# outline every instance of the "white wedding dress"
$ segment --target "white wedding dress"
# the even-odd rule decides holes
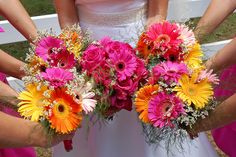
[[[135,112],[129,112],[124,110],[119,112],[110,123],[101,127],[98,124],[90,128],[89,133],[86,122],[84,121],[81,129],[77,131],[76,135],[73,139],[73,143],[74,149],[70,152],[66,152],[62,143],[53,148],[53,156],[56,157],[167,157],[166,151],[162,146],[155,149],[147,145],[142,134],[142,128]],[[79,18],[82,29],[90,31],[93,39],[100,39],[105,36],[109,36],[117,40],[130,42],[134,47],[134,43],[144,26],[146,18],[146,14],[147,0],[77,0],[76,2],[78,9]],[[184,145],[185,151],[184,153],[180,152],[174,148],[171,151],[175,157],[216,157],[218,156],[203,132],[199,137],[192,141],[189,139]]]

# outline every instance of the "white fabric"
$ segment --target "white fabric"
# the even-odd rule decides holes
[[[65,151],[62,144],[54,147],[53,156],[56,157],[167,157],[166,149],[159,147],[155,150],[146,144],[142,133],[142,129],[136,113],[134,111],[130,112],[124,110],[119,112],[117,116],[106,126],[100,128],[98,124],[90,128],[89,135],[87,133],[86,123],[82,124],[82,129],[78,131],[73,140],[74,142],[74,150],[68,153]],[[92,35],[94,39],[100,39],[105,36],[109,36],[115,39],[123,41],[129,40],[133,45],[137,37],[143,28],[145,21],[145,11],[135,17],[130,15],[138,10],[145,10],[146,5],[146,1],[142,0],[133,1],[119,0],[112,4],[113,0],[98,0],[96,3],[91,0],[77,0],[80,23],[83,30],[88,29],[92,31]],[[205,134],[200,134],[200,137],[192,141],[189,139],[185,144],[184,142],[185,153],[181,153],[173,148],[174,156],[177,157],[217,157],[217,154],[208,141]],[[108,19],[110,14],[114,19],[109,19],[110,25],[107,24],[106,16]],[[121,17],[124,19],[117,22],[115,17]],[[128,19],[120,14],[127,14]],[[131,17],[132,18],[131,22],[127,23]],[[94,20],[89,20],[88,18],[92,19]]]

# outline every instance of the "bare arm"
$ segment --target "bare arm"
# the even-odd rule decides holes
[[[33,40],[35,38],[37,34],[37,30],[36,27],[28,14],[22,5],[19,0],[10,0],[4,1],[6,0],[0,0],[0,14],[6,18],[23,36],[25,36],[26,39],[32,42],[32,38]]]
[[[160,21],[165,20],[167,15],[168,4],[168,0],[148,0],[148,15],[147,26],[149,26],[154,23]]]
[[[74,24],[77,24],[79,21],[78,14],[77,16],[77,11],[75,3],[75,0],[54,0],[54,4],[55,4],[56,11],[58,15],[60,26],[61,28],[65,28],[66,26],[70,26]]]
[[[235,58],[236,52],[235,53],[236,47],[236,39],[233,39],[232,41],[223,48],[215,55],[206,62],[206,65],[208,69],[214,69],[215,73],[216,72],[220,71],[227,67],[231,65],[236,64],[236,56]]]
[[[44,147],[50,147],[64,140],[67,140],[72,138],[73,136],[73,132],[72,134],[64,135],[59,135],[49,136],[46,132],[46,131],[41,124],[27,120],[26,120],[8,115],[2,112],[1,111],[2,103],[0,103],[0,148],[17,147],[27,147],[31,146]],[[1,81],[0,82],[0,102],[3,97],[17,97],[18,94],[11,88],[6,84]]]
[[[234,0],[223,0],[225,1],[219,0],[212,0],[206,11],[203,16],[200,20],[195,30],[195,34],[198,39],[201,40],[203,36],[210,33],[215,30],[217,26],[222,23],[224,19],[234,11],[236,7],[236,1]]]
[[[11,147],[9,148],[20,147],[29,147],[33,146],[40,147],[44,147],[46,148],[55,145],[64,140],[68,140],[72,138],[73,136],[73,132],[72,134],[64,135],[59,135],[49,136],[46,132],[46,131],[41,124],[27,120],[26,120],[8,115],[2,112],[0,112],[0,148],[6,148]]]
[[[233,95],[227,99],[222,103],[216,107],[216,109],[209,114],[209,116],[204,119],[199,120],[194,126],[193,125],[192,132],[195,134],[204,131],[206,131],[211,130],[216,128],[221,127],[230,123],[236,120],[236,94]]]
[[[0,65],[0,72],[2,72],[8,75],[21,79],[25,74],[23,70],[21,68],[24,64],[23,62],[11,56],[4,52],[5,51],[0,50],[0,56],[1,60]]]

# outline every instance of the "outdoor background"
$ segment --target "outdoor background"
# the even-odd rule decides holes
[[[214,33],[204,38],[203,43],[207,43],[227,39],[233,38],[236,34],[236,14],[233,14],[225,21],[222,24]],[[22,3],[30,15],[31,16],[36,16],[50,14],[55,13],[55,11],[52,0],[21,0]],[[2,49],[10,54],[15,57],[21,60],[24,60],[25,54],[27,53],[28,49],[29,46],[27,42],[20,42],[18,43],[14,43],[10,44],[0,45],[0,49]],[[49,149],[42,149],[36,148],[39,157],[50,157],[51,155],[51,150]],[[193,29],[197,22],[198,22],[199,18],[195,18],[197,19],[190,19],[189,23],[190,23]],[[225,156],[223,153],[218,150],[219,153],[222,157]],[[210,133],[208,133],[208,135],[213,144]],[[4,20],[4,18],[0,17],[0,20]],[[217,149],[216,145],[215,148]]]

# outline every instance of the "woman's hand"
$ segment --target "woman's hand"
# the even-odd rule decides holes
[[[33,42],[37,35],[37,30],[35,25],[31,19],[29,15],[24,8],[19,0],[8,0],[6,4],[6,1],[4,0],[0,0],[0,15],[4,16],[24,37],[29,41],[33,43]]]
[[[0,49],[0,72],[2,72],[10,76],[12,76],[16,78],[21,79],[24,75],[25,77],[25,73],[23,69],[21,68],[24,66],[24,62],[21,61],[9,55],[5,52]]]
[[[0,112],[0,148],[7,148],[12,147],[10,148],[25,147],[41,147],[48,148],[53,146],[65,140],[71,140],[74,135],[74,133],[68,134],[58,134],[50,135],[47,131],[44,126],[37,122],[33,122],[28,120],[23,119],[8,115],[2,112]]]
[[[160,15],[155,15],[157,16],[149,17],[148,18],[146,24],[147,28],[151,26],[152,24],[163,21],[166,19]]]
[[[75,133],[76,132],[73,132],[69,134],[59,134],[49,135],[43,127],[39,124],[34,128],[33,127],[32,135],[30,136],[34,138],[28,138],[33,140],[29,142],[32,143],[33,146],[37,146],[45,148],[49,148],[54,146],[65,140],[71,140],[73,137]]]

